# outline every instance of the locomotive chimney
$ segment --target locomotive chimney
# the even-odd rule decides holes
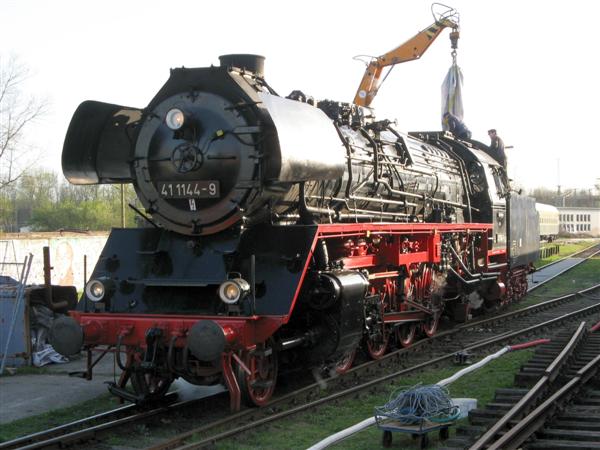
[[[249,54],[229,54],[220,56],[219,55],[220,65],[224,67],[235,67],[244,69],[253,72],[259,77],[264,78],[264,62],[265,58],[264,56]]]

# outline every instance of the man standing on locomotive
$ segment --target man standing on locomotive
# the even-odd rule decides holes
[[[460,118],[449,112],[445,112],[443,116],[442,122],[443,130],[448,130],[460,139],[467,140],[471,139],[471,132]]]
[[[500,163],[504,167],[505,171],[507,167],[507,162],[505,153],[504,149],[505,149],[503,141],[497,134],[496,128],[488,130],[488,135],[491,139],[490,148],[491,152],[490,155]]]

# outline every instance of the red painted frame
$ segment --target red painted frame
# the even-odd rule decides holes
[[[164,346],[175,336],[174,346],[180,348],[185,346],[186,335],[193,325],[200,320],[211,320],[217,323],[223,330],[227,346],[221,358],[221,366],[225,382],[230,392],[231,411],[239,411],[241,394],[233,369],[233,357],[237,351],[251,351],[258,344],[266,342],[280,327],[288,322],[295,307],[305,276],[312,261],[318,241],[322,239],[361,238],[375,235],[390,236],[412,236],[412,247],[404,248],[400,239],[394,239],[392,245],[384,244],[376,253],[366,254],[366,246],[361,254],[348,256],[342,259],[346,269],[376,268],[369,277],[375,284],[397,276],[399,272],[386,269],[388,265],[407,266],[417,263],[436,263],[441,261],[441,235],[445,233],[458,233],[492,235],[493,224],[479,223],[453,224],[412,223],[393,224],[389,223],[339,223],[335,224],[319,224],[316,232],[288,313],[282,316],[224,316],[91,313],[71,311],[70,315],[82,325],[84,332],[84,346],[90,348],[103,345],[112,346],[119,344],[130,349],[142,349],[146,347],[146,331],[152,328],[162,328]],[[422,311],[402,311],[386,314],[384,322],[406,323],[424,320],[427,314]],[[492,255],[495,259],[507,253],[488,249],[488,239],[482,239],[486,268]],[[91,366],[88,376],[91,380]]]
[[[69,312],[84,328],[85,345],[115,345],[120,335],[122,345],[145,348],[145,332],[151,328],[162,328],[165,344],[174,336],[178,338],[174,345],[180,348],[185,345],[185,337],[189,329],[199,320],[213,320],[223,328],[229,344],[229,349],[248,349],[259,343],[264,342],[275,333],[277,329],[288,322],[294,309],[302,285],[318,241],[322,239],[361,237],[377,235],[409,235],[423,237],[427,244],[425,250],[409,253],[400,253],[392,248],[380,253],[348,257],[343,260],[347,269],[373,267],[390,265],[405,265],[424,262],[439,262],[441,254],[441,233],[451,233],[488,234],[492,232],[493,224],[481,223],[448,224],[428,223],[338,223],[334,224],[319,224],[288,314],[283,316],[228,316],[128,314]],[[384,278],[375,274],[372,278]]]

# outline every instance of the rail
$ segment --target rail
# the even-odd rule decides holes
[[[174,403],[169,409],[161,408],[142,414],[138,414],[125,418],[110,417],[116,412],[134,410],[134,405],[117,409],[45,431],[26,436],[0,444],[0,450],[12,448],[22,448],[25,444],[27,449],[44,448],[50,445],[64,445],[94,437],[102,432],[172,410],[181,404]],[[573,294],[566,295],[523,309],[475,322],[471,322],[451,330],[439,333],[432,338],[415,343],[412,347],[394,352],[372,363],[380,368],[400,365],[401,360],[412,352],[418,354],[429,354],[424,345],[437,340],[443,342],[457,339],[448,339],[452,335],[464,335],[468,333],[466,329],[471,328],[485,329],[487,324],[501,322],[514,323],[509,319],[525,316],[530,316],[534,313],[561,305],[577,297],[588,298],[590,292],[600,288],[600,284]],[[530,333],[536,329],[551,326],[563,320],[568,320],[569,314],[563,314],[557,319],[543,322],[537,325],[515,332],[505,332],[493,337],[472,340],[478,344],[465,347],[466,351],[478,350]],[[453,359],[457,352],[453,350],[444,355],[393,373],[383,378],[379,378],[371,383],[359,386],[356,390],[368,389],[379,383]],[[221,426],[236,424],[260,413],[259,409],[251,409],[209,424],[185,434],[189,436],[196,433],[207,432]],[[309,399],[322,393],[320,385],[316,383],[300,390],[277,399],[272,408],[277,409],[279,402],[291,404],[299,400],[289,400],[302,395]],[[320,401],[308,403],[308,406],[298,406],[282,412],[280,418],[323,403],[327,403],[334,398],[340,398],[349,394],[343,391],[324,398]],[[88,422],[101,419],[107,422],[103,424],[93,426],[83,430],[73,430],[73,426],[83,426]],[[279,416],[272,416],[247,425],[248,429],[278,419]],[[357,366],[353,375],[358,379],[364,378],[361,374],[362,366]],[[600,304],[585,308],[583,313],[600,310]],[[158,449],[171,448],[169,446],[160,445],[152,448]],[[374,370],[369,363],[364,369],[368,372]],[[230,433],[223,436],[218,436],[217,440],[234,435]],[[328,384],[333,388],[334,379],[329,379]],[[341,381],[344,377],[338,377]]]
[[[565,347],[544,372],[544,374],[529,392],[524,396],[502,417],[485,433],[471,446],[469,450],[482,450],[488,446],[495,438],[499,434],[508,426],[510,421],[520,419],[524,413],[527,413],[544,395],[547,390],[550,383],[555,380],[568,358],[574,351],[577,346],[586,333],[585,322],[582,322]]]
[[[572,396],[578,390],[597,373],[600,366],[600,354],[581,369],[577,373],[574,377],[555,393],[549,397],[529,414],[518,422],[514,427],[507,432],[498,440],[488,447],[491,450],[511,450],[519,448],[533,433],[543,426],[547,419],[552,415],[556,413],[557,409],[561,409],[559,405]]]
[[[317,383],[273,401],[264,409],[281,411],[276,413],[245,424],[240,424],[245,420],[255,416],[260,412],[255,410],[245,411],[229,416],[211,424],[207,424],[183,433],[149,448],[152,450],[163,450],[176,448],[180,450],[185,450],[209,447],[213,448],[216,442],[220,441],[264,424],[270,423],[303,411],[353,395],[363,391],[371,390],[376,386],[429,367],[453,360],[458,352],[452,351],[441,356],[427,361],[362,383],[307,403],[282,410],[285,404],[295,404],[301,392],[305,392],[307,397],[315,397],[307,394],[321,388]],[[543,329],[555,327],[564,322],[600,311],[600,302],[546,321],[512,332],[507,332],[466,347],[462,351],[470,352],[498,345],[520,337],[526,336]],[[227,428],[227,430],[189,444],[183,442],[195,435],[201,435],[217,428]],[[358,366],[347,374],[357,380],[361,378],[361,370],[369,370],[362,366]],[[370,366],[383,361],[379,360],[363,366]],[[403,353],[413,349],[409,348],[395,353]],[[443,333],[427,341],[447,335]],[[336,381],[331,378],[330,383]]]
[[[34,433],[4,442],[0,444],[0,450],[16,449],[23,450],[28,450],[44,448],[54,445],[62,446],[75,442],[84,438],[94,436],[97,432],[136,421],[156,415],[169,409],[189,402],[179,402],[166,406],[162,406],[149,410],[140,412],[137,405],[128,405],[124,406],[65,424],[46,430]],[[81,429],[77,429],[78,427],[101,420],[105,420],[104,423]],[[176,398],[176,391],[168,394],[167,400],[172,400]],[[124,413],[128,413],[131,411],[136,413],[123,417],[118,417]]]
[[[600,247],[600,244],[596,243],[593,243],[593,244],[583,249],[578,251],[575,253],[565,256],[564,257],[557,260],[553,261],[538,268],[538,270],[549,267],[567,259],[577,257],[583,253],[587,252],[591,250],[596,247]]]
[[[577,258],[577,256],[595,249],[595,248],[599,248],[596,251],[584,257],[579,261],[568,267],[558,272],[552,276],[548,278],[538,282],[534,285],[528,288],[527,293],[528,293],[542,286],[552,280],[576,267],[591,258],[599,254],[600,254],[600,244],[596,244],[586,248],[576,253],[552,262],[543,266],[537,269],[539,271],[548,268],[556,264],[566,260],[570,258]],[[535,272],[529,275],[534,279]]]

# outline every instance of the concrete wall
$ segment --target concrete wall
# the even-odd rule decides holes
[[[24,233],[4,234],[0,235],[0,274],[10,276],[18,280],[17,266],[2,264],[8,262],[17,262],[22,263],[27,254],[33,253],[32,265],[27,284],[43,284],[44,280],[43,263],[43,246],[49,246],[52,269],[52,284],[61,285],[75,285],[80,292],[84,286],[84,257],[87,256],[87,277],[89,277],[100,255],[108,236],[108,232],[98,232],[94,233]]]

